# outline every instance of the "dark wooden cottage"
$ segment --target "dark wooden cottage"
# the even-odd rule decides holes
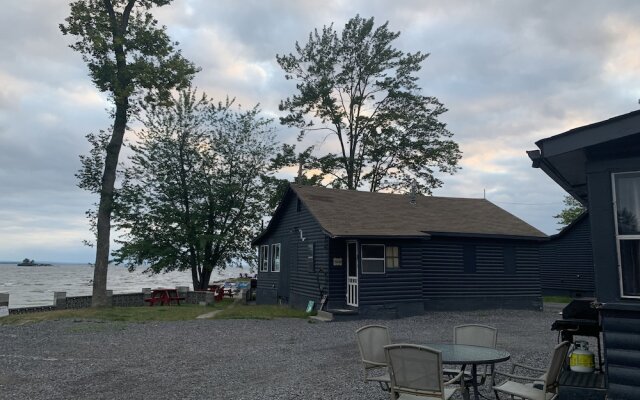
[[[535,166],[542,170],[574,197],[584,204],[588,205],[595,272],[595,285],[597,300],[593,305],[600,310],[607,375],[607,394],[609,400],[640,399],[640,155],[640,110],[579,128],[538,141],[539,150],[528,152]]]
[[[590,229],[588,213],[586,211],[570,224],[566,226],[557,234],[550,236],[549,241],[541,245],[540,258],[540,278],[543,295],[561,295],[575,297],[594,297],[594,271]]]
[[[287,303],[297,308],[305,307],[311,299],[317,303],[325,294],[329,310],[345,310],[365,316],[395,317],[422,313],[427,310],[494,308],[518,308],[541,309],[539,272],[539,245],[546,235],[485,199],[450,198],[363,192],[291,185],[266,229],[252,242],[259,250],[257,301],[262,304]]]

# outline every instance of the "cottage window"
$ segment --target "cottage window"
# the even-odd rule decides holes
[[[399,247],[397,246],[386,246],[385,249],[385,265],[386,269],[393,268],[398,268],[399,266]]]
[[[260,245],[259,256],[259,260],[260,272],[268,272],[268,252],[269,246],[267,245],[262,245],[261,247]]]
[[[613,174],[614,209],[616,230],[616,241],[618,253],[618,262],[620,285],[623,297],[640,297],[640,172],[630,172]]]
[[[361,244],[361,258],[362,274],[381,274],[385,273],[385,246],[382,244]]]
[[[280,270],[280,245],[279,243],[277,244],[272,244],[271,249],[271,272],[279,272]]]

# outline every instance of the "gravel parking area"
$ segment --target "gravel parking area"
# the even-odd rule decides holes
[[[425,343],[430,342],[451,342],[453,326],[464,323],[482,323],[498,327],[498,347],[510,351],[513,360],[545,368],[550,353],[557,340],[557,333],[550,331],[550,325],[558,317],[555,311],[536,312],[532,311],[491,310],[459,313],[439,312],[395,320],[365,320],[327,323],[312,323],[301,319],[259,320],[203,320],[138,324],[63,320],[24,326],[0,326],[0,399],[26,399],[388,399],[388,395],[373,384],[364,384],[354,333],[358,327],[372,323],[381,323],[390,326],[393,342]],[[498,369],[508,369],[508,362],[499,365]]]

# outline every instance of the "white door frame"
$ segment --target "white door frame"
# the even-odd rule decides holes
[[[347,282],[346,301],[347,305],[351,306],[358,307],[359,292],[358,271],[358,245],[357,241],[346,241],[346,262]],[[350,262],[351,254],[349,253],[349,249],[350,245],[354,245],[355,251],[355,276],[350,276]]]

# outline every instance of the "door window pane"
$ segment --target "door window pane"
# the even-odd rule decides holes
[[[357,248],[355,243],[349,243],[347,244],[348,250],[348,276],[352,276],[353,277],[357,276],[357,265],[356,248]]]

